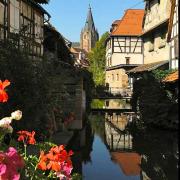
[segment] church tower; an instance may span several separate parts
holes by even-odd
[[[96,28],[95,27],[92,14],[91,7],[89,6],[88,14],[87,17],[85,25],[81,32],[80,39],[80,48],[83,49],[88,52],[92,50],[91,49],[95,46],[95,44],[98,40],[99,39],[99,35]]]

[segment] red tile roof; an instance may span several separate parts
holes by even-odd
[[[127,35],[137,36],[142,34],[142,26],[144,14],[144,10],[140,9],[127,9],[122,19],[118,23],[118,27],[110,34],[113,35]]]
[[[165,82],[173,82],[177,81],[179,77],[178,74],[178,70],[176,71],[173,73],[172,73],[165,77],[166,78],[162,81]]]

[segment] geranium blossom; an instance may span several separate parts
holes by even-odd
[[[18,170],[24,167],[24,161],[21,156],[20,156],[15,148],[11,147],[10,146],[6,153],[2,152],[0,152],[0,179],[3,180],[19,180],[20,178],[20,173],[19,175]]]
[[[56,172],[58,178],[59,177],[61,180],[64,176],[68,178],[69,178],[72,170],[73,169],[72,164],[71,158],[69,157],[73,155],[73,152],[71,151],[67,152],[64,148],[66,148],[62,145],[58,146],[56,146],[51,148],[49,152],[46,154],[42,151],[40,155],[40,160],[37,167],[42,170],[52,170]]]
[[[11,115],[12,119],[16,120],[20,120],[22,117],[22,111],[18,110],[11,113]]]
[[[17,134],[19,135],[18,140],[19,141],[23,141],[24,144],[35,144],[36,142],[35,137],[34,139],[35,133],[35,131],[30,132],[26,131],[18,131]]]
[[[4,102],[2,103],[7,102],[8,98],[8,94],[6,93],[5,88],[10,85],[10,82],[7,80],[3,81],[3,83],[0,79],[0,102]]]
[[[10,133],[14,132],[13,131],[13,129],[11,125],[10,125],[13,119],[16,120],[20,120],[22,117],[22,112],[19,110],[16,111],[12,113],[11,112],[11,117],[6,117],[1,119],[0,122],[0,128],[2,128]]]

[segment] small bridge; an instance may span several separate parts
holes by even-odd
[[[97,97],[93,97],[93,99],[100,99],[105,100],[108,99],[106,100],[111,99],[120,99],[129,100],[133,97],[129,96],[125,97],[119,96],[101,96]]]
[[[112,114],[113,113],[120,114],[124,112],[132,112],[132,109],[114,109],[100,108],[92,108],[91,111],[93,113],[100,113],[104,114],[105,113]]]

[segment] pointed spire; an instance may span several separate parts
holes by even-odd
[[[88,31],[89,30],[90,31],[95,29],[94,24],[92,13],[90,4],[89,3],[89,8],[87,17],[85,25],[85,28],[84,29]]]

